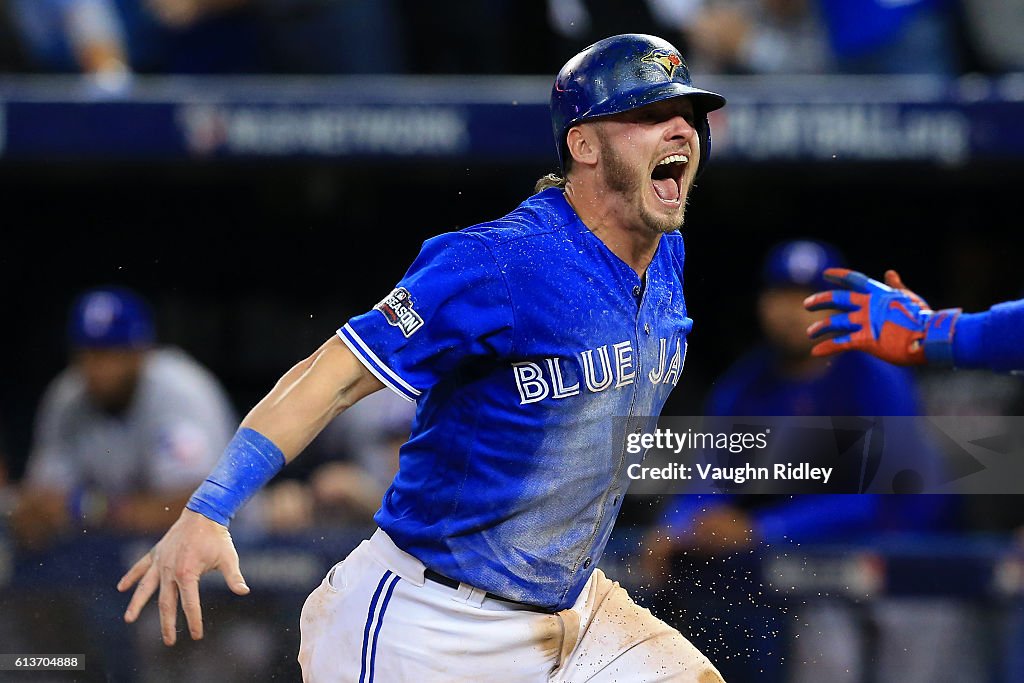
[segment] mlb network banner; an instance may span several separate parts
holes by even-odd
[[[612,442],[633,494],[721,493],[782,495],[820,493],[916,494],[921,493],[985,494],[1024,494],[1024,417],[762,417],[673,416],[660,418],[616,418]]]
[[[548,107],[551,80],[548,76],[214,77],[145,77],[134,78],[121,90],[110,92],[88,87],[88,80],[56,77],[0,77],[0,158],[45,160],[76,159],[139,159],[144,160],[313,158],[554,163],[554,151]],[[711,114],[715,158],[725,161],[883,162],[910,161],[956,166],[973,160],[1024,158],[1024,73],[991,79],[953,81],[917,76],[713,77],[706,86],[727,96],[729,105]]]

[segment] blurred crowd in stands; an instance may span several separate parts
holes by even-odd
[[[613,33],[640,32],[659,34],[679,45],[696,73],[780,74],[807,73],[924,73],[946,75],[1024,70],[1024,5],[1016,0],[647,0],[629,3],[612,0],[446,0],[437,4],[403,0],[0,0],[0,70],[53,73],[88,72],[115,86],[134,73],[447,74],[546,74],[589,42]]]

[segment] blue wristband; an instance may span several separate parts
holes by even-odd
[[[283,468],[286,461],[280,449],[264,435],[250,428],[240,428],[226,448],[224,453],[214,469],[204,482],[198,487],[185,507],[227,527],[237,512],[254,494]]]
[[[926,359],[930,365],[942,367],[949,367],[954,365],[954,356],[953,341],[958,321],[962,313],[962,309],[944,309],[933,313],[929,316],[925,326],[925,337],[923,341],[924,353]]]

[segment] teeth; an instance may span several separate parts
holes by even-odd
[[[659,162],[658,165],[664,165],[674,163],[688,163],[688,157],[684,155],[680,154],[676,154],[668,157]]]

